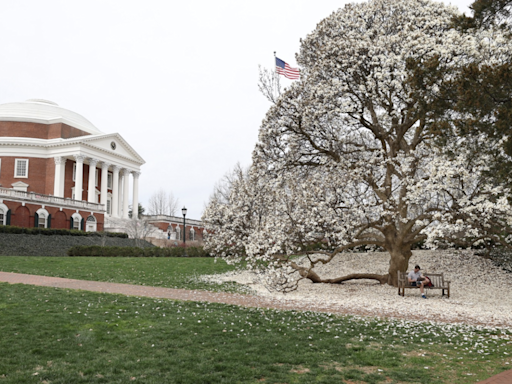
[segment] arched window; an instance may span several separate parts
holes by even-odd
[[[71,220],[70,227],[72,229],[79,230],[83,230],[82,220],[83,220],[80,214],[79,213],[75,213],[71,216]]]
[[[39,208],[41,209],[38,209],[34,216],[34,226],[40,228],[50,228],[51,226],[51,216],[46,209],[43,208]]]
[[[189,240],[194,241],[195,239],[195,232],[193,228],[191,228],[189,232]]]
[[[179,240],[181,239],[181,229],[178,225],[176,228],[176,239]]]
[[[0,202],[0,225],[10,225],[10,212],[11,212],[8,207],[4,204],[1,204]]]

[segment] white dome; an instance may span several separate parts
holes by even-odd
[[[102,132],[96,128],[93,124],[82,116],[76,113],[58,106],[58,104],[47,100],[39,99],[31,99],[24,102],[19,102],[0,104],[0,121],[32,122],[46,124],[63,123],[91,134],[101,134]]]

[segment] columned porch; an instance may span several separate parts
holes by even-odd
[[[113,158],[108,161],[80,154],[69,156],[54,156],[55,167],[53,195],[60,198],[70,195],[73,200],[90,202],[103,205],[106,217],[128,219],[130,202],[136,207],[134,212],[138,212],[138,196],[140,171],[122,164],[116,164]],[[84,172],[84,165],[88,165],[88,173]],[[65,166],[70,162],[74,167]],[[72,175],[68,174],[71,168],[73,170]],[[87,185],[86,192],[83,188]],[[71,185],[71,191],[67,190]],[[132,179],[130,184],[130,174]]]

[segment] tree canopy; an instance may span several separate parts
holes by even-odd
[[[473,140],[484,137],[501,138],[500,145],[489,148],[490,162],[489,178],[495,178],[499,182],[511,183],[509,175],[512,170],[512,142],[506,139],[511,134],[512,118],[512,65],[506,52],[501,58],[497,57],[493,60],[488,60],[488,56],[475,57],[459,68],[443,68],[436,57],[426,60],[419,58],[409,58],[408,65],[409,77],[408,82],[419,97],[428,93],[430,85],[444,78],[446,80],[431,105],[431,111],[437,115],[437,122],[431,126],[437,137],[437,143],[442,145],[450,136],[463,136]],[[470,17],[463,15],[455,15],[451,26],[470,38],[489,34],[489,43],[494,45],[492,54],[497,54],[501,48],[507,50],[508,43],[502,43],[496,38],[511,40],[510,15],[512,0],[477,0],[470,6],[474,14]]]
[[[500,145],[502,138],[482,133],[476,139],[457,134],[456,118],[444,120],[447,110],[440,108],[444,86],[453,80],[453,74],[471,63],[493,66],[509,61],[512,50],[510,41],[501,30],[483,29],[469,35],[451,27],[457,10],[434,2],[419,0],[375,0],[366,3],[350,4],[320,22],[315,30],[301,41],[301,50],[296,59],[301,66],[301,80],[286,90],[268,112],[262,124],[251,167],[247,172],[238,169],[228,181],[228,189],[213,195],[203,217],[208,231],[207,245],[213,253],[246,260],[252,269],[264,270],[271,286],[284,291],[296,288],[297,281],[306,278],[319,283],[339,283],[348,279],[365,278],[396,285],[397,271],[406,271],[413,246],[420,241],[433,248],[441,242],[466,246],[490,240],[508,245],[512,220],[508,189],[487,180],[492,149]],[[341,253],[360,247],[384,249],[390,253],[390,266],[387,275],[360,274],[324,279],[315,272],[315,265],[328,262]],[[450,129],[453,134],[443,136],[443,145],[438,145],[438,129]],[[434,62],[433,71],[421,77],[421,69]],[[416,83],[409,76],[415,67],[422,82]],[[306,254],[299,262],[293,255]],[[457,118],[462,120],[463,112],[457,112]]]

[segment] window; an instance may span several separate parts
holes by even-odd
[[[73,166],[73,173],[72,180],[75,181],[76,181],[76,163],[74,163]]]
[[[98,187],[99,175],[98,169],[95,169],[94,167],[95,173],[95,186]]]
[[[195,232],[193,228],[191,228],[189,232],[189,240],[194,241],[195,239]]]
[[[40,228],[46,228],[46,217],[44,213],[39,213],[38,226]]]
[[[17,178],[27,178],[28,176],[28,159],[15,159],[15,164],[14,177]]]
[[[109,216],[111,213],[111,199],[107,199],[106,206],[106,211]]]
[[[82,217],[77,213],[76,213],[72,215],[72,229],[79,230],[81,230],[81,223]]]
[[[50,228],[51,226],[51,217],[46,209],[42,208],[35,213],[35,227],[44,228]]]
[[[0,225],[10,225],[10,221],[9,217],[10,215],[10,211],[8,207],[4,204],[0,203]]]
[[[108,189],[112,189],[112,186],[113,182],[112,184],[113,177],[112,173],[109,172],[107,176],[107,187]]]

